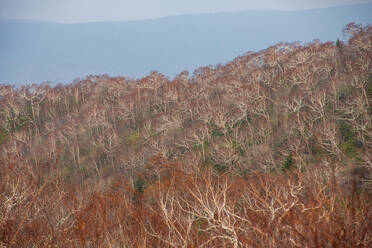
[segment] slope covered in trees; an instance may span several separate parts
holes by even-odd
[[[0,86],[0,244],[9,247],[154,247],[368,247],[372,243],[371,206],[372,182],[372,27],[349,24],[344,31],[351,36],[347,42],[327,43],[313,42],[306,45],[292,44],[279,44],[257,53],[248,53],[225,65],[199,68],[193,75],[183,72],[172,81],[157,72],[139,80],[129,80],[123,77],[91,76],[72,85],[52,87],[43,84],[25,87]]]

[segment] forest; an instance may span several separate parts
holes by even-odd
[[[258,52],[249,52],[223,65],[201,67],[191,74],[185,71],[171,79],[155,71],[140,79],[92,75],[68,85],[51,86],[46,84],[23,86],[0,85],[0,247],[226,247],[372,247],[372,27],[351,23],[344,28],[345,39],[334,42],[280,43]]]

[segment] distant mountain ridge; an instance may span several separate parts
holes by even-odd
[[[372,22],[372,4],[360,4],[322,9],[295,11],[248,11],[174,16],[148,20],[121,22],[105,22],[74,24],[64,24],[18,20],[0,20],[0,83],[22,84],[37,83],[47,81],[69,83],[78,77],[84,77],[90,74],[108,74],[112,76],[120,75],[130,77],[143,77],[151,71],[156,70],[168,76],[172,77],[184,70],[192,71],[200,66],[212,64],[224,63],[236,57],[249,51],[256,51],[277,43],[297,41],[307,42],[317,38],[323,41],[329,40],[334,41],[338,38],[342,38],[342,29],[347,23],[354,22],[366,24]]]

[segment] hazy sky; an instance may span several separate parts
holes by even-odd
[[[230,1],[222,0],[0,0],[0,18],[25,19],[58,22],[67,23],[101,21],[119,21],[145,19],[174,15],[185,14],[200,13],[223,12],[227,11],[268,9],[273,10],[293,10],[321,8],[340,5],[372,2],[372,0],[228,0]]]

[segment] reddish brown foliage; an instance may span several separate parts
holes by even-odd
[[[0,86],[0,246],[11,247],[307,247],[371,247],[372,135],[371,27],[351,24],[344,31],[350,34],[349,42],[339,44],[314,42],[305,46],[297,44],[280,44],[258,53],[250,53],[222,66],[200,68],[190,77],[185,71],[171,81],[157,72],[139,80],[91,76],[73,85],[53,87],[37,85],[19,88]]]

